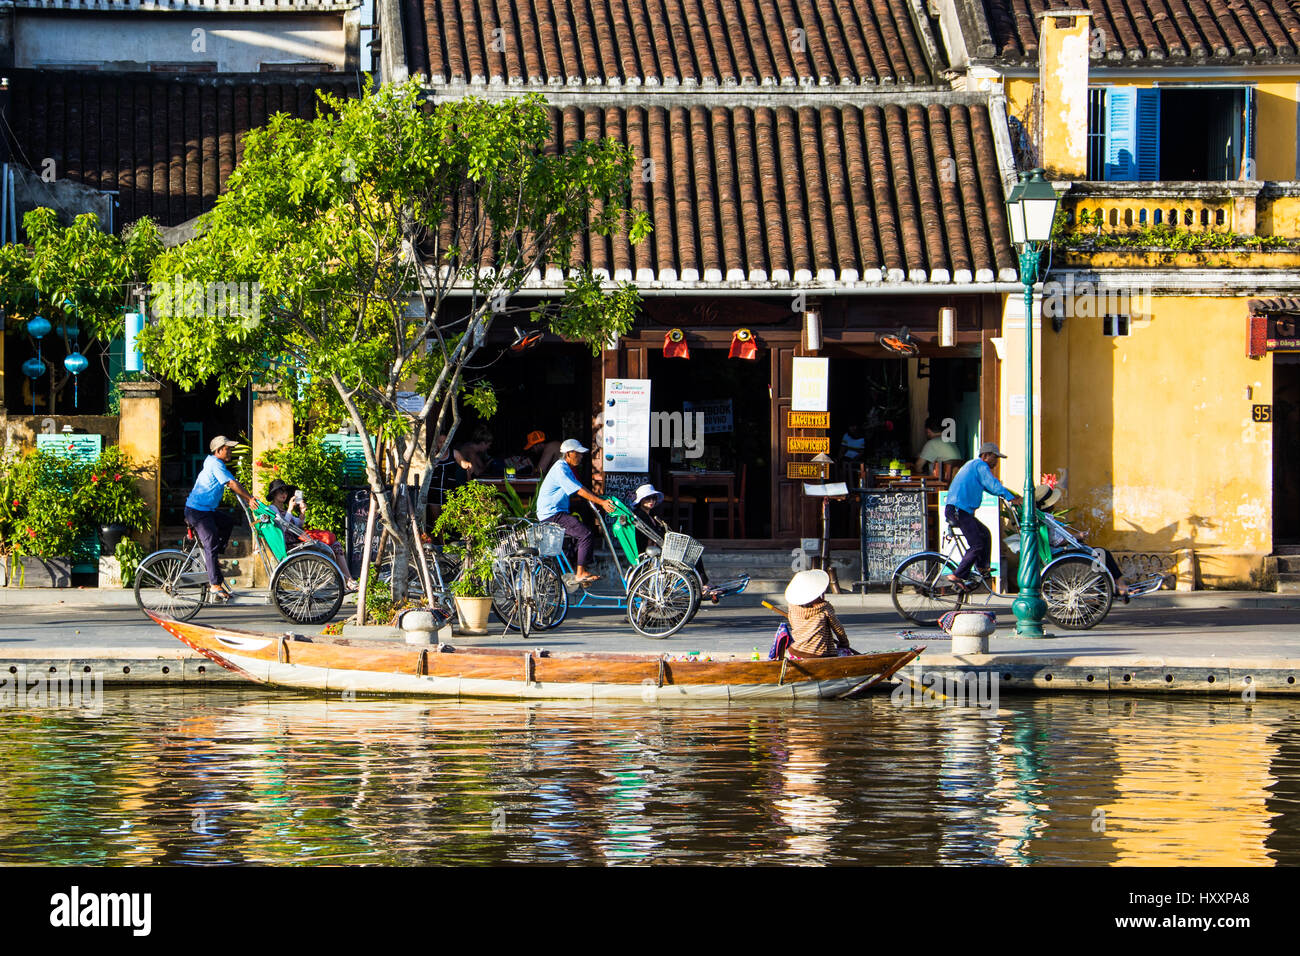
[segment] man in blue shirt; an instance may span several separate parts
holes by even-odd
[[[599,575],[591,574],[586,567],[593,553],[592,533],[577,517],[569,513],[569,497],[576,493],[609,513],[615,509],[612,503],[586,490],[578,480],[574,471],[589,450],[574,439],[568,439],[560,446],[561,458],[548,471],[537,493],[536,504],[539,521],[548,521],[560,525],[568,536],[574,538],[577,548],[575,583],[584,586],[599,579]]]
[[[1018,504],[1021,499],[998,481],[991,470],[998,460],[1006,457],[995,443],[987,442],[980,446],[978,457],[967,462],[954,477],[947,494],[945,515],[949,523],[958,526],[969,544],[966,552],[954,573],[947,575],[947,581],[960,588],[965,587],[965,580],[972,567],[978,567],[981,573],[988,574],[991,557],[991,533],[973,514],[980,505],[985,491]]]
[[[207,458],[184,507],[184,516],[187,524],[193,528],[203,547],[213,598],[224,603],[234,596],[224,584],[218,558],[228,543],[235,521],[233,516],[218,510],[226,487],[253,507],[258,503],[241,485],[227,467],[231,459],[231,449],[238,444],[222,435],[210,441],[210,454]]]

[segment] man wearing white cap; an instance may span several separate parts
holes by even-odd
[[[608,513],[614,511],[614,505],[584,488],[578,480],[574,471],[589,450],[575,439],[567,439],[560,446],[561,457],[547,473],[537,493],[537,513],[539,521],[550,521],[561,526],[567,535],[574,538],[577,548],[575,583],[586,586],[600,577],[587,571],[586,565],[590,561],[593,550],[591,531],[569,512],[569,499],[574,493],[590,501]]]
[[[229,601],[233,595],[225,585],[219,563],[219,556],[228,543],[235,521],[233,516],[218,510],[225,488],[229,489],[252,507],[258,503],[242,486],[228,468],[231,457],[231,449],[238,444],[221,434],[210,441],[210,453],[183,508],[186,522],[197,534],[204,550],[208,576],[213,597],[219,601]]]
[[[830,581],[828,573],[822,570],[799,571],[793,578],[785,591],[792,640],[786,655],[792,659],[842,656],[855,653],[849,645],[847,635],[832,606],[823,598]]]
[[[999,460],[1006,458],[995,443],[987,442],[980,446],[978,457],[964,464],[954,477],[947,495],[945,513],[948,522],[957,526],[966,538],[968,548],[960,563],[953,573],[946,576],[948,581],[956,587],[964,588],[966,578],[973,566],[986,574],[990,566],[992,540],[990,531],[974,516],[986,491],[1017,504],[1022,500],[993,476],[992,469]]]

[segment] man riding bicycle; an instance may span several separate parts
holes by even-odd
[[[967,540],[968,547],[958,567],[945,578],[948,583],[963,590],[968,586],[966,580],[973,566],[977,567],[982,575],[990,572],[992,538],[990,532],[974,515],[986,491],[1018,505],[1022,499],[1003,485],[993,474],[992,469],[1000,459],[1006,458],[995,443],[987,442],[980,447],[978,456],[962,466],[952,481],[946,500],[945,515],[949,523],[958,527]]]
[[[567,439],[560,447],[562,458],[552,466],[539,488],[536,499],[538,521],[549,521],[561,526],[567,536],[574,538],[577,547],[575,583],[584,586],[599,580],[599,576],[586,569],[594,551],[591,531],[569,512],[569,499],[572,493],[584,498],[611,514],[615,506],[610,502],[586,490],[578,480],[574,471],[589,450],[575,439]]]
[[[231,449],[238,444],[220,434],[210,442],[210,455],[205,459],[202,469],[184,506],[185,521],[197,534],[204,550],[208,577],[214,599],[221,602],[229,602],[234,594],[225,586],[218,557],[226,547],[235,523],[234,517],[218,509],[226,487],[253,508],[257,506],[257,500],[245,490],[228,468],[231,457]]]

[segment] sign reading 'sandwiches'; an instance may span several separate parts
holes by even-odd
[[[787,452],[791,454],[798,454],[805,453],[809,454],[830,453],[830,438],[825,436],[818,437],[787,437]]]

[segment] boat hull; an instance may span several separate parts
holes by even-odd
[[[379,694],[456,698],[598,700],[664,703],[683,701],[759,701],[845,698],[880,686],[921,652],[921,648],[849,657],[791,661],[670,662],[653,655],[609,654],[562,654],[541,656],[534,652],[482,648],[464,649],[353,642],[338,638],[267,634],[154,618],[169,633],[218,664],[266,686],[340,694]]]

